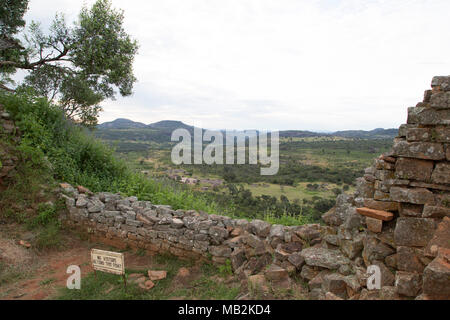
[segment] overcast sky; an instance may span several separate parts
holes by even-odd
[[[179,120],[206,128],[331,130],[388,128],[397,127],[406,121],[407,108],[422,100],[424,90],[429,89],[432,75],[450,75],[450,42],[448,37],[450,0],[209,0],[112,0],[114,7],[123,9],[125,13],[125,28],[141,45],[134,64],[137,80],[133,96],[101,103],[104,109],[99,122],[109,121],[120,117],[147,123],[170,119]],[[36,20],[48,25],[55,12],[63,12],[69,21],[76,18],[84,2],[90,5],[94,1],[60,0],[30,0],[30,8],[26,16],[27,21]]]

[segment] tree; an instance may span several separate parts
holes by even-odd
[[[24,49],[20,44],[18,40],[14,37],[21,28],[25,26],[25,22],[23,16],[28,7],[28,0],[2,0],[0,7],[0,56],[3,60],[8,61],[20,59],[24,54]],[[15,72],[15,67],[8,64],[0,66],[0,88],[9,91],[14,91],[5,86],[6,83],[12,83],[12,79],[9,76]]]
[[[126,33],[123,27],[123,12],[112,8],[109,0],[97,0],[91,8],[83,7],[77,21],[73,27],[68,27],[63,15],[56,15],[48,34],[43,33],[39,23],[32,22],[25,37],[27,43],[26,54],[14,58],[2,56],[0,63],[0,73],[5,68],[22,69],[30,71],[21,87],[31,87],[38,94],[46,97],[59,105],[65,112],[68,117],[85,125],[91,126],[97,124],[98,113],[102,110],[98,103],[108,98],[114,99],[118,91],[123,96],[131,95],[133,86],[136,80],[133,74],[132,64],[138,49],[137,42]]]

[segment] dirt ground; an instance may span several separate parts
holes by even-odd
[[[70,234],[65,236],[63,249],[57,249],[41,252],[19,244],[20,240],[27,237],[27,233],[21,232],[20,226],[4,225],[0,227],[0,262],[7,270],[2,272],[9,272],[8,276],[4,276],[6,283],[0,282],[0,300],[37,300],[50,299],[57,293],[57,289],[66,286],[67,279],[70,275],[66,273],[67,267],[71,265],[76,265],[80,266],[82,278],[93,271],[90,262],[90,250],[94,248],[110,250],[111,248],[100,244],[96,244],[78,239],[76,235]],[[134,252],[129,251],[124,252],[127,269],[146,270],[155,266],[152,257],[148,255],[142,256],[138,255]],[[185,281],[177,281],[180,286]],[[195,275],[195,267],[191,272]]]

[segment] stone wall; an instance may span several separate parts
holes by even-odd
[[[62,194],[69,212],[60,218],[69,226],[88,232],[94,240],[120,247],[140,248],[152,252],[169,252],[177,256],[211,260],[223,264],[229,259],[235,274],[251,283],[263,284],[267,283],[289,289],[294,278],[307,282],[307,293],[311,299],[450,299],[450,133],[450,77],[435,77],[432,81],[432,89],[425,92],[424,101],[408,110],[408,123],[400,127],[399,134],[390,153],[380,156],[358,181],[355,195],[338,195],[335,207],[322,217],[327,225],[281,226],[258,220],[248,221],[193,211],[173,210],[168,206],[158,205],[132,197],[124,198],[117,194],[105,193],[92,194],[84,188],[62,184]],[[377,265],[381,272],[381,290],[367,290],[367,267]]]

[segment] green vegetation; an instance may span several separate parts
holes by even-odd
[[[141,289],[137,284],[128,282],[126,289],[123,284],[123,280],[120,276],[98,272],[96,277],[93,272],[82,278],[81,290],[70,290],[66,288],[61,289],[56,298],[62,300],[133,300],[164,300],[172,298],[226,300],[235,299],[240,291],[240,287],[238,283],[225,284],[223,280],[228,276],[227,272],[223,273],[215,266],[208,263],[204,263],[198,267],[194,267],[194,261],[183,261],[175,257],[165,255],[155,256],[156,262],[162,269],[167,270],[167,278],[155,282],[155,287],[148,291]],[[189,279],[181,280],[176,276],[180,267],[187,267],[196,269],[195,273]],[[126,277],[133,273],[142,273],[144,276],[144,271],[140,270],[126,270]]]
[[[126,33],[123,27],[123,12],[113,9],[109,0],[97,0],[91,8],[83,7],[74,26],[68,26],[63,16],[57,14],[52,22],[48,33],[43,31],[39,23],[33,21],[27,30],[20,35],[26,39],[25,43],[11,37],[24,25],[23,16],[27,8],[28,1],[19,1],[13,4],[9,0],[0,4],[0,15],[1,19],[0,36],[10,43],[6,48],[0,48],[0,83],[3,89],[12,91],[4,85],[13,82],[7,77],[18,69],[29,72],[21,87],[32,87],[40,97],[45,97],[50,101],[57,101],[59,107],[65,112],[66,116],[87,125],[95,125],[101,108],[98,104],[106,98],[113,98],[116,94],[116,89],[123,96],[131,95],[133,86],[136,79],[133,74],[132,64],[138,48],[137,42]]]

